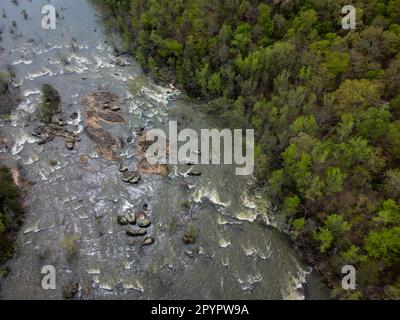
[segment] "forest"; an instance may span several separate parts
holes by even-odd
[[[315,267],[331,289],[332,297],[338,299],[400,299],[400,14],[400,0],[371,0],[353,1],[357,15],[356,30],[342,29],[342,8],[349,1],[309,0],[279,0],[275,1],[241,0],[208,1],[204,0],[104,0],[112,12],[110,20],[122,35],[126,52],[131,52],[147,72],[160,81],[174,82],[189,95],[205,100],[205,111],[216,116],[221,124],[234,128],[254,128],[256,133],[256,176],[266,195],[286,220],[291,237],[302,250],[307,261]],[[344,291],[341,287],[341,267],[350,264],[357,269],[357,291]]]
[[[24,210],[22,204],[22,195],[20,189],[15,184],[10,169],[4,166],[0,166],[0,244],[1,242],[0,251],[0,278],[6,275],[9,270],[3,266],[4,262],[8,260],[14,254],[15,248],[15,238],[16,234],[23,222],[23,218]]]

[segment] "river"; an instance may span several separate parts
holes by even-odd
[[[121,181],[120,162],[130,167],[138,166],[134,146],[137,128],[165,128],[170,120],[177,120],[181,128],[214,128],[215,120],[202,113],[200,104],[169,88],[154,83],[130,56],[116,57],[111,44],[119,39],[106,33],[99,8],[89,1],[59,0],[12,1],[2,0],[1,4],[0,25],[2,31],[0,69],[11,64],[16,74],[15,85],[19,87],[22,98],[8,122],[0,119],[0,133],[14,142],[9,149],[0,150],[0,157],[11,166],[20,165],[24,175],[31,185],[25,197],[26,220],[18,236],[18,251],[10,263],[11,273],[1,284],[1,299],[61,299],[63,286],[73,282],[81,284],[76,298],[95,299],[322,299],[327,297],[325,289],[309,266],[304,264],[299,253],[283,234],[273,227],[274,219],[266,201],[252,191],[254,182],[251,178],[234,176],[234,167],[221,165],[199,165],[193,168],[203,174],[199,177],[188,177],[186,166],[172,166],[169,176],[145,175],[138,185],[131,186]],[[123,142],[117,151],[119,162],[106,160],[100,157],[84,130],[82,98],[97,88],[103,88],[118,95],[126,125],[109,128]],[[67,150],[63,139],[57,138],[44,145],[37,145],[37,139],[31,135],[37,124],[33,121],[36,104],[41,101],[40,89],[45,82],[59,90],[62,101],[62,117],[81,139],[73,151]],[[128,210],[140,210],[146,203],[152,224],[148,231],[155,239],[154,245],[145,247],[133,244],[115,218]],[[41,6],[50,3],[56,7],[58,13],[57,30],[44,31],[41,26]],[[41,269],[46,264],[56,268],[56,290],[43,290]],[[76,236],[77,255],[69,260],[61,243],[70,235]],[[199,234],[196,243],[189,245],[183,243],[182,234],[189,224],[195,226]],[[76,120],[70,117],[77,112]],[[52,166],[49,161],[58,163]]]

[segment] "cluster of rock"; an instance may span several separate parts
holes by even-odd
[[[74,298],[77,293],[78,293],[79,289],[79,283],[70,283],[63,287],[63,295],[64,299],[70,299]]]
[[[76,144],[79,140],[79,136],[73,132],[65,128],[66,124],[61,117],[57,119],[53,119],[51,123],[46,124],[37,126],[32,133],[32,137],[33,136],[39,139],[38,144],[42,145],[53,140],[56,137],[63,137],[65,140],[65,147],[69,150],[73,150]]]
[[[139,237],[144,237],[140,244],[143,246],[147,246],[152,245],[155,241],[153,237],[147,236],[147,229],[151,226],[151,222],[147,215],[143,212],[134,213],[129,211],[126,215],[119,215],[117,218],[117,223],[121,226],[129,226],[127,230],[126,229],[126,234],[130,237],[138,238]]]
[[[141,179],[141,175],[139,173],[132,171],[130,171],[127,167],[123,166],[121,166],[118,171],[122,173],[122,181],[126,183],[133,184],[135,185],[139,183]]]

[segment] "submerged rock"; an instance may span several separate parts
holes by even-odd
[[[122,226],[125,226],[129,224],[128,219],[126,217],[122,216],[118,216],[117,219],[117,223]]]
[[[193,244],[195,242],[195,238],[189,235],[185,234],[182,238],[182,241],[186,244]]]
[[[185,250],[185,254],[190,258],[193,258],[194,256],[194,252],[190,250],[186,251]]]
[[[137,220],[143,220],[147,218],[146,214],[143,212],[137,212],[135,215]]]
[[[139,183],[141,179],[141,175],[136,175],[132,177],[129,181],[130,184],[137,184]]]
[[[200,176],[203,174],[200,172],[195,171],[191,171],[186,175],[191,176]]]
[[[127,222],[130,224],[132,224],[132,225],[136,223],[136,217],[134,213],[128,213],[126,217]]]
[[[69,150],[73,150],[75,146],[75,144],[71,142],[66,142],[66,148]]]
[[[70,299],[74,298],[77,293],[79,290],[79,283],[72,283],[65,286],[64,285],[63,292],[63,297],[66,299]]]
[[[118,169],[120,170],[118,171],[123,173],[128,171],[128,168],[126,166],[122,166]]]
[[[146,219],[141,219],[137,220],[137,225],[142,228],[146,228],[150,226],[151,225],[151,221],[149,219],[145,218]]]
[[[147,237],[143,240],[142,245],[143,246],[149,246],[153,244],[154,244],[155,240],[153,237]]]
[[[147,234],[147,230],[144,228],[130,228],[130,229],[126,231],[126,233],[128,236],[135,237],[142,236]]]

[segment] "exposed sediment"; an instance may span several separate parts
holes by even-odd
[[[112,161],[116,160],[116,156],[115,152],[118,146],[118,140],[109,132],[102,127],[102,123],[113,124],[124,124],[125,122],[121,114],[121,110],[119,106],[119,100],[117,96],[105,90],[97,90],[82,98],[81,102],[85,108],[85,131],[88,136],[94,143],[97,151],[102,158]]]
[[[138,154],[141,159],[139,165],[139,172],[142,174],[149,174],[168,175],[169,173],[169,169],[168,165],[159,163],[154,165],[151,165],[147,160],[146,156],[146,152],[149,147],[151,144],[151,142],[146,141],[146,132],[142,131],[139,135]],[[166,147],[167,145],[167,150],[165,150],[166,155],[168,155],[168,150],[169,146],[168,139],[165,143]]]

